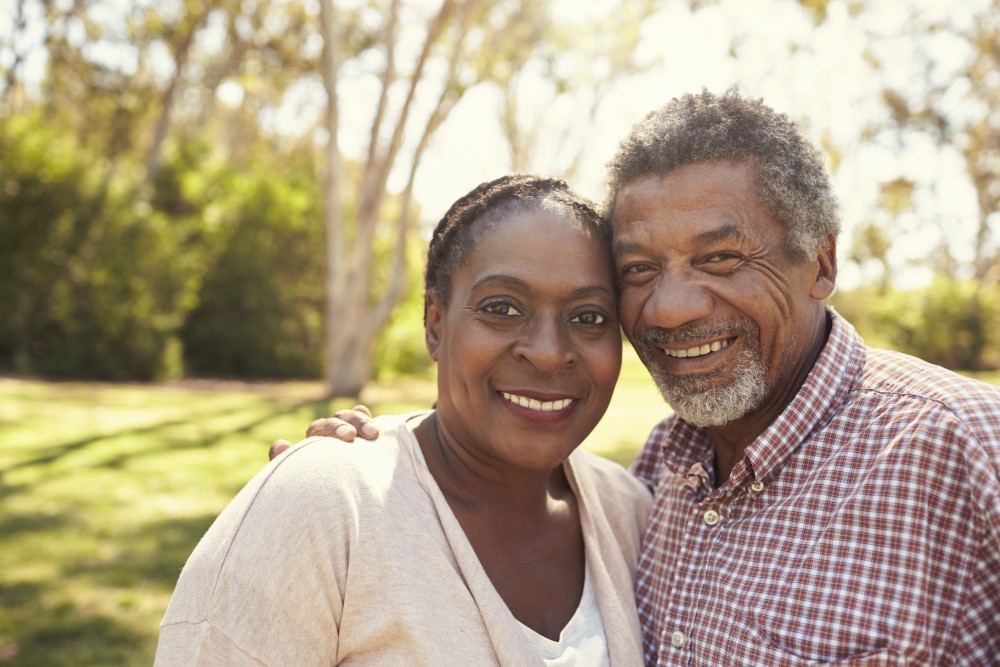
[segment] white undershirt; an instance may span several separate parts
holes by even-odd
[[[529,640],[541,656],[546,667],[559,667],[571,665],[578,667],[611,667],[604,627],[596,597],[592,587],[589,566],[585,570],[584,588],[578,608],[561,633],[558,641],[551,640],[523,624],[519,623]]]

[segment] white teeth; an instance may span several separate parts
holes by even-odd
[[[678,358],[682,358],[697,357],[726,348],[730,343],[729,339],[724,341],[716,341],[710,344],[704,344],[700,346],[681,350],[663,349],[667,356]]]
[[[544,402],[539,400],[521,396],[504,392],[501,392],[503,397],[507,400],[522,407],[541,412],[546,412],[559,411],[570,405],[573,399],[562,399],[554,401],[548,401]]]

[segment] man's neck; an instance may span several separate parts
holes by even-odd
[[[715,487],[721,486],[728,480],[733,469],[743,457],[746,449],[778,419],[798,393],[815,364],[826,343],[833,324],[824,309],[821,320],[812,338],[813,342],[803,359],[797,366],[797,370],[790,381],[773,392],[762,405],[742,418],[718,427],[706,428],[713,445],[715,474]]]

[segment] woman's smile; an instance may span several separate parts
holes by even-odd
[[[501,391],[497,393],[502,397],[505,406],[517,417],[537,424],[554,423],[562,422],[571,416],[579,403],[573,396],[563,395],[541,394],[526,391],[512,392]]]

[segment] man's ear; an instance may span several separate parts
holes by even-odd
[[[836,244],[836,237],[832,234],[828,234],[826,241],[817,251],[817,270],[815,281],[810,290],[810,295],[815,299],[821,301],[826,299],[834,291],[837,273]]]
[[[445,307],[433,293],[427,292],[425,295],[425,341],[429,355],[433,361],[438,362],[438,349],[440,344],[443,324],[445,313]]]

